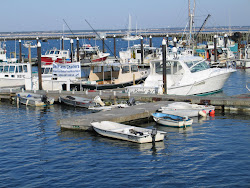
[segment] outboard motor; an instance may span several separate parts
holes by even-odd
[[[135,105],[135,99],[133,97],[129,99],[128,102],[127,102],[129,106],[131,106]]]
[[[46,104],[48,103],[47,96],[46,95],[42,95],[41,100],[43,102]]]

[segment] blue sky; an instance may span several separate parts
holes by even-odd
[[[186,26],[188,18],[188,0],[44,0],[40,1],[34,0],[5,0],[1,2],[1,13],[2,17],[1,22],[0,32],[36,31],[44,31],[67,30],[67,26],[63,23],[63,18],[72,30],[89,30],[91,29],[85,21],[85,19],[96,29],[126,29],[128,26],[128,16],[130,13],[132,20],[132,28],[136,28],[136,24],[138,29],[153,28],[182,27]],[[212,14],[206,26],[250,26],[250,0],[196,0],[195,19],[195,26],[201,26],[207,15]]]

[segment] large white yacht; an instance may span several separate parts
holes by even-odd
[[[224,84],[229,77],[231,73],[236,72],[235,68],[231,67],[223,68],[210,68],[209,63],[205,60],[200,57],[183,55],[178,57],[172,58],[166,62],[166,70],[167,94],[180,95],[190,95],[210,93],[215,92],[221,90]],[[127,87],[126,91],[131,93],[150,94],[163,94],[163,64],[162,60],[156,60],[150,62],[150,73],[143,84],[132,86]]]

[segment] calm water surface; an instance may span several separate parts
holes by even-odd
[[[1,142],[0,153],[0,187],[168,187],[250,187],[250,161],[249,157],[250,149],[250,122],[249,114],[228,113],[224,114],[218,112],[215,117],[210,117],[206,119],[195,119],[195,123],[187,129],[178,129],[163,127],[151,122],[140,126],[154,128],[168,132],[164,141],[156,143],[155,148],[150,144],[138,144],[106,138],[93,133],[64,130],[60,130],[56,123],[57,119],[87,114],[86,110],[70,108],[65,106],[55,105],[48,108],[39,108],[22,106],[18,107],[14,104],[2,102],[0,106],[0,138]]]
[[[206,119],[196,119],[193,125],[186,129],[176,129],[159,126],[152,121],[139,126],[151,128],[155,127],[160,130],[167,131],[166,139],[162,142],[157,142],[154,148],[151,144],[139,144],[102,137],[94,133],[62,130],[56,124],[58,119],[83,115],[87,115],[89,111],[78,108],[73,108],[55,104],[47,108],[40,108],[20,106],[6,102],[0,102],[0,157],[0,187],[128,187],[250,187],[250,114],[228,112],[224,114],[217,112],[215,117],[210,117]],[[250,81],[250,72],[241,70],[232,74],[226,84],[220,96],[229,96],[248,92],[245,87],[246,83]]]

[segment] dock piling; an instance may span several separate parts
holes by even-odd
[[[166,41],[167,40],[163,39],[162,44],[162,52],[163,66],[163,93],[166,94],[167,94],[167,90],[166,75]]]
[[[80,60],[79,53],[79,38],[77,37],[76,41],[77,39],[77,62],[81,61]]]
[[[21,40],[19,38],[19,63],[23,62],[22,61],[22,51]]]
[[[39,90],[42,90],[42,75],[41,60],[41,44],[39,41],[37,45],[37,49],[38,63],[38,72],[39,86]]]
[[[214,35],[214,62],[217,62],[217,35]]]
[[[152,46],[152,36],[150,35],[149,40],[149,44],[151,48]]]
[[[71,48],[71,62],[73,62],[73,39],[70,40]]]
[[[114,40],[114,56],[116,59],[116,35],[113,36]]]
[[[144,60],[144,56],[143,52],[144,54],[143,43],[143,37],[141,35],[141,63],[142,65],[144,63],[143,58]]]

